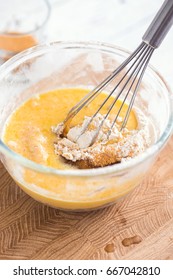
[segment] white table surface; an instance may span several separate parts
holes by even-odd
[[[52,7],[51,17],[48,26],[48,41],[70,40],[81,41],[88,40],[105,42],[117,45],[132,51],[136,48],[141,41],[141,38],[147,27],[163,2],[163,0],[49,0]],[[159,71],[169,83],[173,89],[173,27],[158,50],[156,50],[151,60],[151,64],[156,67]]]

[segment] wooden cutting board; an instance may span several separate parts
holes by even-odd
[[[54,209],[37,202],[24,193],[14,182],[10,177],[2,165],[0,165],[0,259],[173,259],[173,137],[160,155],[157,161],[149,173],[138,188],[137,188],[115,205],[108,208],[96,211],[83,213],[65,212]]]

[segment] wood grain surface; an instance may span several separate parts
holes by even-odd
[[[64,212],[41,204],[31,198],[22,191],[14,182],[10,177],[2,165],[0,163],[0,259],[173,259],[173,137],[161,153],[157,161],[148,175],[146,176],[141,185],[116,204],[105,209],[84,213]]]

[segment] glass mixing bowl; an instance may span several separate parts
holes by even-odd
[[[33,47],[17,55],[4,64],[0,69],[0,135],[1,139],[0,144],[1,160],[9,173],[20,187],[28,194],[39,201],[60,209],[86,210],[99,208],[109,205],[125,195],[140,183],[143,177],[150,168],[156,157],[168,139],[171,133],[173,120],[172,97],[170,90],[161,76],[152,67],[148,67],[135,102],[154,124],[156,132],[156,142],[143,153],[127,162],[102,168],[86,170],[59,170],[37,164],[25,158],[9,149],[3,142],[3,134],[4,126],[10,114],[27,99],[36,94],[45,92],[59,88],[92,88],[99,83],[127,57],[129,53],[117,47],[101,43],[79,42],[56,42],[50,44]]]

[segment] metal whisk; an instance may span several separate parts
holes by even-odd
[[[97,110],[83,129],[79,137],[86,131],[93,120],[112,95],[118,90],[118,87],[124,83],[121,89],[115,97],[112,102],[108,110],[100,124],[96,130],[90,145],[94,143],[102,127],[104,122],[108,117],[112,109],[119,98],[125,93],[124,98],[120,107],[112,123],[112,125],[108,133],[108,139],[115,122],[116,124],[117,119],[130,92],[134,88],[128,107],[128,108],[121,126],[120,127],[121,131],[126,125],[134,103],[135,98],[137,93],[142,79],[148,64],[153,53],[156,48],[159,47],[173,23],[173,0],[166,0],[163,4],[150,25],[142,38],[142,42],[136,50],[114,71],[110,75],[88,94],[78,103],[70,110],[64,122],[64,133],[67,126],[78,112],[88,105],[122,72],[126,66],[129,66],[128,70],[122,76],[118,83],[114,87]]]

